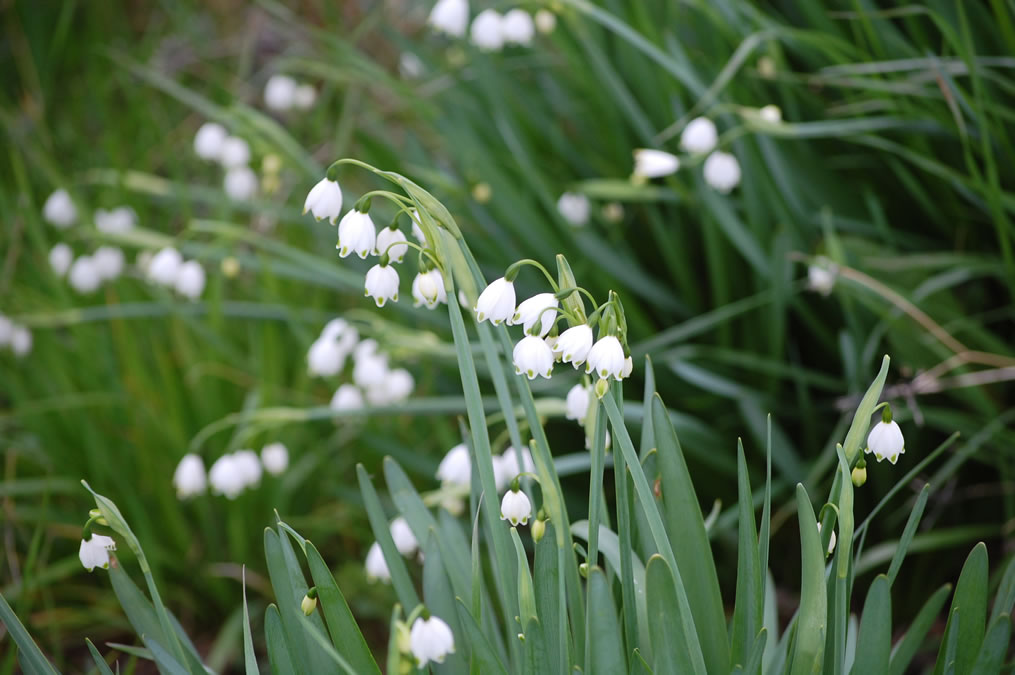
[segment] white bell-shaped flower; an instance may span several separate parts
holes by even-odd
[[[629,355],[625,358],[624,366],[621,372],[621,378],[625,379],[631,376],[634,366],[633,357]]]
[[[833,554],[837,542],[837,538],[834,529],[831,533],[827,550],[827,555],[829,556]],[[819,521],[817,524],[817,529],[819,536],[822,531],[822,525]]]
[[[178,498],[183,499],[204,493],[207,488],[207,477],[203,461],[200,456],[189,452],[181,460],[174,471],[173,482]]]
[[[397,302],[399,281],[398,273],[393,265],[383,265],[377,264],[369,269],[365,278],[365,296],[373,297],[377,306],[382,308],[388,299]]]
[[[97,265],[91,256],[79,256],[71,266],[68,275],[68,281],[73,289],[77,292],[83,294],[91,293],[97,289],[101,283],[102,278]]]
[[[245,201],[254,197],[257,192],[259,182],[256,174],[248,165],[229,167],[223,178],[223,188],[228,197],[235,201]]]
[[[285,472],[288,467],[289,461],[289,455],[288,450],[284,444],[280,442],[273,442],[263,447],[261,451],[261,461],[265,471],[274,476],[277,476]]]
[[[535,27],[541,34],[550,34],[555,30],[556,24],[556,16],[553,12],[546,9],[541,9],[536,12],[534,19]]]
[[[507,520],[513,526],[522,525],[526,525],[532,514],[532,508],[530,500],[525,493],[519,490],[508,490],[502,499],[500,510],[501,516],[501,520]]]
[[[123,272],[125,265],[125,257],[123,251],[117,247],[107,246],[101,246],[95,250],[91,257],[102,280],[107,281],[112,281],[119,277]]]
[[[343,318],[336,318],[329,321],[324,327],[321,332],[320,337],[337,341],[344,352],[350,352],[355,348],[359,341],[359,334],[355,327]]]
[[[467,445],[461,444],[452,447],[441,461],[436,472],[436,476],[443,484],[448,485],[469,486],[471,481],[471,461]]]
[[[77,213],[76,208],[69,194],[66,190],[61,188],[51,193],[43,205],[43,216],[46,221],[60,229],[64,229],[74,224],[77,220]]]
[[[73,250],[66,244],[61,242],[55,245],[51,250],[48,257],[50,266],[54,274],[58,277],[62,277],[66,275],[73,261]]]
[[[354,252],[363,260],[374,251],[376,244],[376,228],[368,213],[353,209],[344,216],[339,223],[338,232],[338,242],[337,247],[340,257],[344,258]]]
[[[407,241],[405,236],[399,228],[385,227],[378,232],[376,238],[374,254],[379,255],[387,254],[392,262],[401,263],[408,250],[408,244],[402,243]]]
[[[413,376],[405,369],[399,368],[388,371],[382,386],[386,395],[386,404],[401,403],[408,399],[414,390],[415,382]]]
[[[502,277],[490,283],[483,291],[477,300],[474,310],[476,314],[477,321],[481,322],[488,319],[496,326],[511,318],[515,312],[516,306],[516,296],[513,282]]]
[[[379,344],[372,338],[368,338],[359,342],[355,347],[353,351],[353,357],[357,362],[363,359],[375,356],[379,354]]]
[[[623,348],[619,340],[614,336],[603,336],[594,344],[589,352],[586,364],[586,373],[594,373],[601,379],[612,377],[617,380],[621,379],[625,364],[625,357]]]
[[[494,470],[496,483],[499,491],[505,487],[521,473],[535,473],[535,465],[531,453],[528,448],[522,448],[522,462],[519,466],[518,453],[516,447],[510,446],[502,454],[496,457],[499,461],[495,465]]]
[[[244,139],[234,136],[230,136],[223,140],[220,154],[218,159],[223,167],[227,169],[234,167],[244,166],[250,163],[251,153],[249,145]]]
[[[430,662],[443,663],[447,655],[455,652],[453,633],[447,623],[435,615],[425,619],[421,617],[416,619],[410,631],[410,649],[420,668],[424,667]]]
[[[22,325],[16,324],[12,326],[9,343],[12,351],[14,355],[20,358],[25,356],[30,353],[33,345],[33,339],[32,334],[28,328]]]
[[[308,373],[312,376],[330,377],[338,374],[343,368],[346,356],[338,340],[327,335],[323,335],[311,345],[307,355]]]
[[[634,154],[635,167],[633,172],[635,176],[651,179],[671,175],[679,169],[679,157],[663,151],[652,149],[635,149]]]
[[[435,31],[444,33],[452,37],[464,37],[467,28],[469,17],[469,6],[467,0],[438,0],[431,11],[427,21]]]
[[[565,221],[574,226],[579,227],[586,225],[589,219],[591,207],[588,199],[585,195],[578,193],[565,192],[559,198],[557,204],[558,211]]]
[[[551,348],[540,337],[528,335],[524,337],[515,346],[513,350],[513,363],[517,374],[525,374],[530,380],[540,376],[546,378],[550,378],[555,360]]]
[[[176,281],[183,259],[179,251],[171,247],[167,247],[160,250],[152,257],[147,266],[147,275],[152,282],[166,286],[175,286]]]
[[[715,125],[709,118],[699,117],[690,121],[685,127],[681,135],[680,144],[685,151],[694,154],[703,154],[711,152],[718,143],[718,133]]]
[[[591,397],[591,392],[590,387],[580,383],[573,386],[568,392],[565,402],[565,415],[566,419],[578,421],[577,422],[583,425],[588,411]]]
[[[297,83],[294,79],[286,75],[276,74],[269,78],[265,86],[264,93],[264,101],[267,108],[274,111],[284,111],[288,110],[294,106]]]
[[[333,226],[336,220],[341,213],[343,198],[341,188],[337,182],[324,178],[315,185],[307,195],[303,210],[305,215],[309,210],[316,220],[328,219]]]
[[[241,475],[245,487],[255,486],[259,484],[262,476],[263,469],[257,453],[250,449],[241,449],[233,453],[234,463]]]
[[[561,333],[555,344],[554,351],[560,355],[563,362],[572,364],[576,368],[585,362],[594,342],[593,330],[588,324],[580,324],[567,329]]]
[[[355,385],[349,384],[343,384],[337,389],[330,402],[330,408],[338,412],[359,410],[364,407],[364,401],[363,396],[359,389]]]
[[[389,530],[395,545],[400,554],[407,557],[413,555],[419,547],[418,542],[408,523],[404,517],[399,516],[390,523]]]
[[[530,45],[535,33],[535,28],[532,15],[520,8],[515,8],[505,13],[501,21],[501,31],[504,44]]]
[[[218,160],[221,155],[223,145],[228,133],[222,125],[214,122],[205,122],[198,130],[194,139],[194,150],[198,157],[207,160]]]
[[[830,267],[814,264],[808,266],[808,288],[825,296],[830,295],[834,288],[836,281],[837,274],[835,269]]]
[[[97,566],[108,570],[110,561],[109,551],[116,550],[116,542],[110,537],[96,534],[92,534],[89,540],[82,539],[79,549],[79,559],[84,568],[91,573]]]
[[[374,542],[368,551],[365,563],[365,568],[367,579],[372,582],[381,581],[386,582],[390,582],[391,576],[390,571],[387,565],[382,551],[378,543]]]
[[[197,261],[192,260],[181,263],[175,283],[175,288],[177,292],[191,300],[195,300],[199,298],[203,292],[206,282],[206,276],[204,268]]]
[[[526,335],[530,334],[537,321],[539,322],[539,328],[537,334],[541,337],[545,337],[554,324],[557,314],[555,310],[559,306],[559,302],[553,293],[541,293],[520,302],[509,321],[509,325],[523,325],[523,329]]]
[[[231,500],[239,496],[246,486],[246,472],[243,466],[243,462],[238,462],[233,452],[222,456],[213,463],[208,473],[208,481],[211,486],[213,493],[224,496]]]
[[[295,108],[305,111],[312,108],[317,98],[317,90],[312,84],[302,84],[297,86],[294,95],[293,104]]]
[[[353,370],[353,380],[357,386],[369,390],[383,386],[389,372],[387,356],[379,353],[366,354],[365,353],[355,359],[355,364]]]
[[[735,156],[727,152],[717,151],[707,157],[703,167],[703,173],[706,182],[717,191],[723,194],[728,194],[741,182],[741,169]]]
[[[107,233],[120,234],[128,232],[133,229],[137,221],[137,216],[135,211],[129,206],[122,206],[109,210],[97,209],[94,214],[93,219],[98,230]]]
[[[765,121],[772,124],[779,124],[782,120],[782,114],[781,109],[776,105],[770,104],[761,108],[758,112],[760,118]]]
[[[470,30],[470,38],[472,43],[482,51],[498,51],[503,47],[504,39],[502,28],[503,17],[498,11],[489,8],[482,11],[473,19]]]
[[[425,272],[418,273],[412,284],[412,293],[414,300],[414,306],[424,305],[429,309],[434,309],[441,303],[447,303],[447,296],[442,276],[439,270],[435,268]]]
[[[878,462],[887,459],[893,466],[897,461],[899,456],[905,452],[905,441],[899,425],[893,420],[879,421],[872,429],[868,435],[866,453],[873,453]]]

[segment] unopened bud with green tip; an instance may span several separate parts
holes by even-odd
[[[589,564],[586,562],[584,562],[579,565],[579,572],[582,577],[587,579],[589,574]]]
[[[315,610],[317,606],[318,591],[315,585],[308,590],[301,603],[301,609],[305,616],[310,616]]]
[[[541,508],[538,512],[536,518],[533,523],[531,529],[532,540],[537,543],[545,536],[547,519],[545,510]]]
[[[851,472],[851,479],[854,486],[859,487],[863,486],[867,480],[867,472],[865,460],[861,458]]]

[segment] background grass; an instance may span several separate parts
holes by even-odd
[[[913,552],[895,589],[897,622],[911,618],[930,585],[954,577],[972,540],[985,538],[1003,564],[1013,521],[1011,401],[1013,260],[1012,98],[1015,39],[1011,3],[739,2],[638,3],[567,0],[558,5],[558,30],[527,47],[490,55],[432,35],[423,25],[429,5],[421,3],[167,3],[145,6],[15,2],[4,11],[2,44],[4,159],[0,164],[0,311],[32,326],[36,344],[29,358],[0,355],[3,526],[5,554],[0,587],[50,654],[72,661],[85,633],[95,640],[121,636],[126,625],[103,577],[84,575],[74,553],[88,502],[78,478],[116,499],[134,526],[174,609],[225,663],[240,649],[238,566],[246,563],[253,591],[262,591],[261,531],[277,511],[320,546],[359,616],[388,616],[389,590],[358,583],[369,534],[350,471],[358,460],[376,469],[389,453],[426,486],[443,452],[459,441],[455,415],[465,410],[444,318],[400,304],[374,313],[360,291],[365,262],[333,256],[334,231],[298,214],[305,193],[332,159],[351,155],[408,175],[444,200],[491,278],[516,258],[567,255],[580,282],[602,298],[612,288],[624,299],[635,357],[651,354],[703,499],[735,502],[735,438],[742,436],[752,470],[762,474],[766,413],[772,413],[776,503],[787,502],[792,483],[825,484],[851,408],[886,351],[894,358],[889,395],[909,450],[896,467],[874,464],[856,497],[859,516],[874,506],[895,479],[956,430],[962,435],[874,524],[870,541],[897,539],[917,490],[927,480],[934,488]],[[45,255],[61,239],[84,253],[101,241],[89,222],[62,233],[41,222],[41,204],[60,185],[87,209],[128,204],[139,213],[140,229],[121,243],[133,252],[171,240],[206,265],[210,282],[200,303],[185,303],[131,276],[83,299],[50,273]],[[338,382],[309,379],[304,352],[327,318],[348,317],[413,372],[418,384],[411,407],[368,419],[332,421],[323,409]],[[180,504],[171,487],[172,470],[189,447],[198,446],[209,465],[223,451],[282,439],[294,454],[291,470],[234,502],[208,497]],[[714,118],[743,171],[743,184],[728,198],[709,190],[693,160],[672,178],[641,187],[629,183],[633,147],[676,150],[682,123],[701,113]],[[221,170],[197,160],[190,148],[196,127],[214,117],[252,142],[256,163],[271,153],[283,159],[279,188],[249,204],[231,203],[221,192]],[[263,84],[276,71],[317,84],[320,98],[311,112],[271,117],[260,104]],[[806,291],[802,258],[820,252],[843,269],[828,299]],[[951,358],[960,348],[992,354],[989,364],[959,364],[930,392],[915,376]],[[556,199],[566,189],[593,199],[593,219],[575,230],[556,214]],[[735,558],[735,515],[718,519],[713,542]],[[419,79],[400,79],[396,65],[403,50],[415,52],[427,68]],[[785,125],[760,125],[749,110],[772,102],[782,108]],[[582,451],[582,437],[562,420],[553,447]],[[559,375],[536,392],[560,398],[574,380]],[[341,181],[349,196],[378,186],[352,173]],[[791,594],[798,574],[792,561],[772,572]],[[237,257],[243,270],[232,279],[218,270],[223,256]],[[579,513],[588,477],[567,479]],[[621,202],[624,217],[611,222],[600,208]],[[541,290],[535,276],[522,276],[523,294]],[[488,202],[474,198],[479,183],[491,188]]]

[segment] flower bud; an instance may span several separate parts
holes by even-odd
[[[317,595],[318,595],[316,587],[311,587],[307,592],[301,603],[301,609],[306,616],[310,616],[315,611],[317,604]]]
[[[532,538],[534,542],[539,542],[545,534],[546,528],[546,521],[542,519],[537,519],[532,523],[531,532]]]
[[[865,463],[862,461],[852,470],[851,475],[852,482],[855,487],[861,487],[866,483],[867,477],[867,471]]]

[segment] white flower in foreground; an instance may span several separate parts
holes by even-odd
[[[473,19],[470,30],[470,38],[472,43],[482,51],[497,51],[502,48],[504,41],[502,30],[503,18],[500,13],[492,9],[486,9],[481,12]]]
[[[121,275],[125,266],[125,257],[123,252],[120,248],[109,246],[102,246],[95,250],[91,257],[101,279],[105,281],[109,281],[114,280]]]
[[[663,151],[652,149],[635,149],[634,154],[635,164],[633,174],[637,176],[651,179],[671,175],[679,169],[679,157]]]
[[[471,485],[471,462],[468,448],[464,443],[452,447],[441,461],[436,472],[436,476],[443,484],[465,486]]]
[[[448,624],[435,615],[425,619],[421,617],[416,619],[410,631],[410,649],[420,668],[424,667],[429,662],[443,663],[447,655],[455,652],[453,634]]]
[[[121,206],[110,210],[98,209],[94,213],[93,219],[98,230],[107,233],[125,233],[130,231],[136,225],[137,217],[136,213],[130,206]]]
[[[289,454],[285,445],[280,442],[274,442],[263,447],[261,451],[261,461],[265,470],[270,474],[276,476],[280,475],[288,468],[289,460]]]
[[[368,213],[353,209],[344,216],[339,223],[338,230],[338,248],[340,257],[344,258],[354,252],[363,260],[374,251],[376,244],[376,228]]]
[[[366,557],[365,566],[366,574],[369,581],[374,582],[379,580],[385,582],[389,582],[391,578],[390,572],[385,560],[383,553],[378,543],[374,542],[371,546]]]
[[[96,290],[99,286],[102,280],[100,273],[93,259],[89,256],[81,256],[74,261],[70,269],[68,275],[68,281],[74,290],[79,293],[84,294],[90,293]]]
[[[204,268],[197,261],[191,260],[182,263],[178,271],[175,283],[175,288],[177,292],[191,300],[195,300],[200,297],[203,292],[206,282],[206,276]]]
[[[251,153],[249,145],[244,139],[233,136],[229,136],[223,141],[220,153],[218,158],[221,164],[225,168],[229,168],[247,165],[251,157]]]
[[[286,75],[276,74],[269,78],[265,86],[263,95],[265,104],[269,109],[276,111],[284,111],[288,110],[294,106],[295,96],[296,90],[298,85],[294,79]]]
[[[565,192],[559,198],[557,204],[558,211],[565,220],[572,225],[578,227],[586,225],[589,219],[590,211],[590,203],[588,199],[585,195],[577,193]]]
[[[782,121],[782,116],[781,109],[772,103],[761,108],[758,112],[761,119],[772,124],[776,124]]]
[[[553,293],[540,293],[521,302],[508,322],[510,326],[522,324],[525,335],[529,335],[536,322],[540,322],[538,333],[539,337],[545,337],[554,324],[557,316],[556,310],[559,306],[559,302]]]
[[[418,548],[418,542],[410,527],[404,517],[396,517],[390,524],[389,530],[395,545],[400,554],[407,557],[411,556]]]
[[[213,122],[207,122],[200,127],[194,138],[194,151],[201,158],[207,160],[216,160],[220,157],[224,142],[228,135],[226,129],[220,124]]]
[[[222,456],[212,464],[208,474],[208,480],[211,486],[213,493],[224,496],[231,500],[239,496],[246,486],[246,473],[243,466],[237,460],[235,454],[230,453]]]
[[[33,344],[33,335],[27,327],[20,325],[13,325],[10,336],[10,347],[15,356],[19,357],[24,357],[31,351]]]
[[[300,110],[308,110],[313,106],[316,101],[317,95],[317,90],[312,84],[302,84],[297,86],[294,93],[293,106]]]
[[[341,188],[337,182],[324,178],[311,189],[306,198],[303,210],[304,214],[310,211],[316,220],[328,219],[333,226],[336,220],[341,213],[343,198]]]
[[[343,384],[337,389],[330,402],[330,409],[337,411],[348,411],[359,410],[364,407],[364,402],[362,394],[358,388],[351,384]]]
[[[412,293],[414,300],[414,306],[424,305],[429,309],[434,309],[441,303],[447,303],[447,296],[442,276],[439,270],[435,268],[426,272],[418,273],[412,284]]]
[[[61,242],[55,245],[51,250],[48,257],[50,266],[55,275],[59,277],[63,277],[69,269],[73,261],[73,253],[71,248],[66,244]]]
[[[568,392],[566,399],[566,408],[565,417],[570,420],[574,420],[583,425],[588,411],[591,395],[590,387],[580,383],[573,386]]]
[[[166,286],[174,286],[180,268],[183,263],[182,255],[174,248],[170,247],[166,247],[157,252],[151,259],[147,266],[147,273],[150,280],[158,284]]]
[[[73,202],[68,192],[61,188],[52,193],[45,202],[43,208],[43,216],[46,221],[58,228],[64,229],[74,224],[77,219],[77,212]]]
[[[526,525],[532,514],[532,509],[530,501],[523,491],[508,490],[505,494],[502,500],[500,509],[501,515],[501,520],[508,520],[514,527],[519,524]]]
[[[828,296],[834,288],[836,281],[836,273],[834,269],[826,266],[813,264],[808,267],[808,288],[821,294],[821,295]]]
[[[405,243],[407,240],[404,234],[399,228],[385,227],[377,233],[376,238],[374,254],[379,255],[387,253],[392,262],[401,263],[409,248]]]
[[[312,376],[330,377],[338,374],[343,368],[346,356],[339,342],[333,337],[326,335],[321,335],[311,346],[307,353],[308,373]]]
[[[507,44],[529,45],[534,37],[535,28],[532,16],[523,9],[515,8],[505,13],[501,21],[501,30],[503,42]]]
[[[834,529],[831,533],[827,550],[827,555],[832,555],[834,551],[837,542],[837,538]],[[817,524],[817,530],[820,536],[822,529],[822,525],[819,521]]]
[[[698,117],[688,123],[681,134],[680,145],[686,151],[693,154],[703,154],[713,151],[718,141],[718,133],[715,125],[710,119],[703,117]]]
[[[377,307],[383,307],[388,299],[397,302],[399,281],[398,274],[393,265],[383,265],[378,264],[369,269],[365,278],[365,288],[364,295],[375,299]]]
[[[550,11],[545,9],[541,9],[536,12],[534,19],[535,27],[540,33],[547,34],[552,33],[556,26],[556,15]]]
[[[478,297],[474,311],[479,322],[489,319],[495,326],[512,317],[515,311],[516,296],[513,282],[501,277],[490,283]]]
[[[437,32],[442,32],[453,37],[464,37],[467,28],[469,16],[469,6],[467,0],[438,0],[431,11],[427,21]]]
[[[632,374],[634,365],[633,357],[629,355],[625,358],[624,366],[621,372],[621,378],[628,378]]]
[[[203,461],[200,456],[189,452],[181,460],[174,471],[173,482],[178,498],[183,499],[204,493],[207,488],[207,477]]]
[[[550,378],[555,360],[551,349],[541,337],[531,336],[525,337],[514,346],[513,353],[513,363],[517,374],[526,374],[530,380],[539,376]]]
[[[357,386],[367,390],[382,387],[389,373],[387,356],[379,353],[364,354],[356,358],[353,370],[353,379]]]
[[[866,453],[873,453],[878,462],[887,459],[893,466],[897,461],[899,456],[905,452],[905,441],[899,425],[889,417],[888,421],[882,420],[875,425],[868,436]]]
[[[230,167],[226,172],[223,179],[223,188],[228,197],[235,201],[243,201],[251,199],[256,193],[258,188],[258,178],[255,172],[247,165]]]
[[[108,569],[110,560],[109,551],[116,550],[116,543],[111,537],[95,534],[91,534],[91,538],[87,540],[82,539],[79,549],[79,559],[84,568],[89,572],[93,571],[95,567],[100,567],[104,569]]]
[[[255,486],[259,484],[262,476],[262,466],[257,453],[250,449],[241,449],[233,453],[233,457],[234,465],[242,477],[244,483],[244,487],[251,486]]]
[[[621,379],[625,364],[625,357],[623,348],[619,340],[614,336],[606,336],[600,338],[592,347],[588,355],[586,366],[586,373],[594,373],[602,379],[612,377],[617,380]]]
[[[726,194],[732,191],[741,182],[741,169],[735,156],[727,152],[717,151],[707,157],[703,167],[705,181],[713,188],[721,193]]]
[[[572,363],[575,369],[585,362],[593,345],[594,339],[592,328],[586,324],[580,324],[567,329],[559,336],[553,351],[559,353],[563,362]]]

